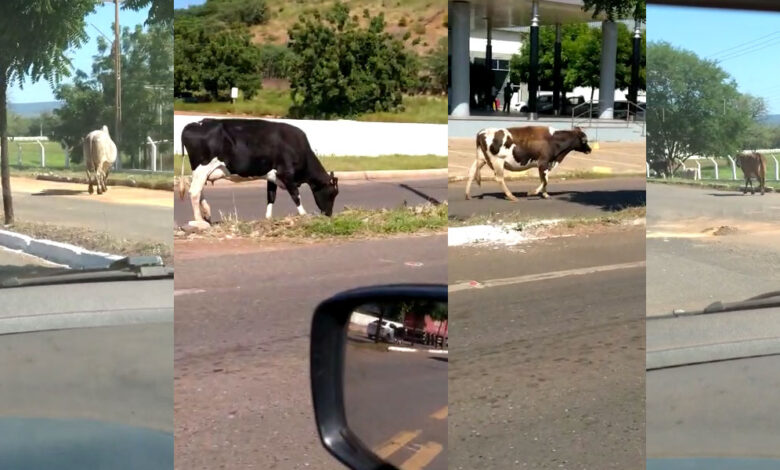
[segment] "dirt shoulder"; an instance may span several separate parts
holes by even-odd
[[[11,177],[11,191],[32,194],[40,194],[62,196],[88,200],[96,200],[109,203],[153,206],[173,208],[173,194],[169,191],[119,186],[110,186],[108,191],[101,195],[94,194],[90,196],[86,184],[71,182],[50,181],[21,177]]]

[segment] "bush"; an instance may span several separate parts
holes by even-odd
[[[285,79],[289,78],[289,74],[294,60],[294,53],[284,45],[266,44],[259,47],[259,53],[260,67],[263,78],[276,78]]]
[[[403,18],[399,19],[398,24],[399,27],[406,27],[408,23],[406,17],[401,17]]]
[[[421,35],[425,34],[426,30],[426,27],[424,23],[419,22],[415,24],[413,28],[413,32],[416,34]]]
[[[385,23],[383,14],[372,17],[366,13],[369,25],[363,28],[349,16],[349,8],[341,3],[337,3],[323,15],[317,12],[305,15],[289,31],[290,41],[289,46],[296,56],[290,75],[293,104],[290,112],[297,117],[322,117],[352,116],[369,112],[392,111],[400,108],[403,94],[413,86],[416,75],[415,62],[404,49],[403,44],[385,31]]]
[[[266,23],[268,10],[265,0],[207,0],[205,11],[207,15],[212,15],[222,21],[229,23],[239,23],[250,26]]]

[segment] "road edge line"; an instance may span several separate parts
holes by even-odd
[[[107,267],[113,262],[123,258],[123,256],[89,250],[75,245],[44,239],[36,239],[30,236],[6,230],[0,228],[0,244],[6,248],[23,252],[23,253],[43,259],[47,261],[77,269],[90,269]]]
[[[489,280],[481,282],[471,281],[466,281],[448,285],[448,294],[477,288],[482,289],[492,287],[498,287],[560,278],[572,276],[584,275],[623,269],[628,269],[646,266],[646,260],[609,265],[595,266],[534,274]]]

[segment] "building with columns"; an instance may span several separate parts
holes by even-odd
[[[528,84],[521,84],[519,91],[521,99],[527,101],[530,119],[537,119],[537,94],[527,92],[532,89],[539,91],[533,66],[538,60],[538,31],[540,26],[576,23],[587,23],[601,26],[603,34],[598,116],[603,119],[612,119],[614,110],[617,37],[617,24],[604,21],[606,16],[593,18],[592,13],[583,11],[581,0],[449,0],[450,84],[450,104],[449,109],[451,117],[466,117],[471,114],[470,105],[473,90],[470,64],[491,64],[491,72],[486,87],[502,88],[509,70],[509,61],[512,55],[518,53],[524,41],[530,41],[532,71]],[[625,22],[635,33],[636,74],[638,70],[639,26],[631,20]],[[553,91],[553,107],[558,110],[563,98],[561,79]],[[633,87],[627,93],[627,100],[635,103],[639,101],[638,90]],[[560,73],[560,42],[556,46],[556,73]]]

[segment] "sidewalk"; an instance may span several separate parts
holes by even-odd
[[[600,148],[587,155],[576,152],[570,153],[561,165],[552,172],[549,178],[554,179],[560,177],[574,177],[578,174],[591,173],[622,175],[645,175],[646,171],[645,161],[646,147],[645,142],[598,142]],[[448,157],[449,181],[462,181],[467,177],[469,168],[476,158],[476,146],[474,138],[462,138],[450,137],[448,141]],[[534,169],[523,172],[508,172],[506,179],[538,178],[538,171]],[[483,178],[492,179],[492,172],[486,166],[481,169]]]

